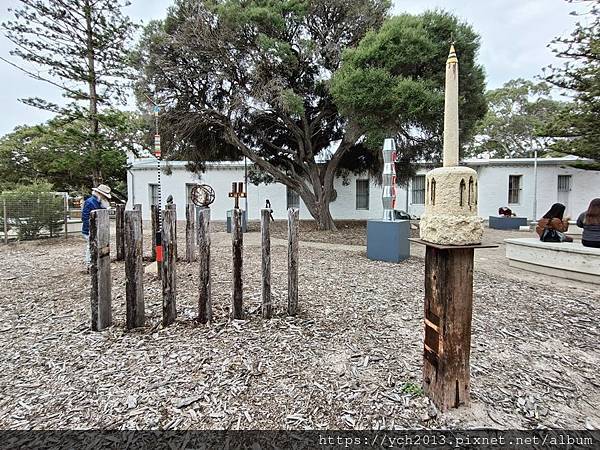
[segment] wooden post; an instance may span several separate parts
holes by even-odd
[[[233,264],[232,271],[233,276],[232,293],[232,317],[235,319],[243,319],[243,282],[242,278],[243,260],[243,245],[242,220],[242,212],[238,207],[232,210],[232,260]]]
[[[271,252],[270,231],[271,209],[261,209],[261,245],[262,251],[261,268],[262,288],[261,292],[262,302],[262,317],[269,320],[272,316],[271,285]]]
[[[7,246],[8,242],[8,223],[7,219],[8,219],[6,203],[6,199],[3,199],[3,214],[4,242]]]
[[[441,249],[427,244],[425,266],[425,335],[423,369],[424,391],[441,411],[470,404],[470,355],[473,288],[473,270],[474,248]]]
[[[115,219],[116,217],[116,237],[115,235],[116,243],[116,260],[121,262],[124,258],[125,251],[124,236],[124,223],[125,205],[120,204],[116,206]]]
[[[110,241],[110,222],[108,209],[92,211],[90,217],[90,243],[91,265],[90,269],[91,277],[91,329],[94,331],[100,331],[112,325],[111,292]]]
[[[288,211],[288,315],[296,315],[298,311],[298,258],[299,248],[298,244],[299,234],[299,210],[296,208],[290,208]]]
[[[187,204],[186,211],[186,260],[190,263],[196,260],[196,217],[196,205],[192,204]]]
[[[176,233],[175,229],[176,225],[176,210],[173,204],[169,206],[163,212],[162,241],[163,260],[162,267],[163,310],[163,318],[162,322],[163,326],[167,326],[174,322],[177,315],[176,304],[176,247],[175,243]]]
[[[212,309],[210,259],[210,208],[196,208],[197,220],[197,238],[198,248],[199,270],[199,297],[198,301],[199,315],[198,320],[204,324],[212,321]]]
[[[64,201],[64,215],[63,219],[64,227],[64,238],[68,240],[68,212],[69,208],[68,199],[68,194],[65,194]]]
[[[143,252],[142,214],[140,209],[138,210],[124,212],[124,249],[126,281],[126,328],[130,329],[144,326],[145,319],[143,281],[144,271],[142,258]]]

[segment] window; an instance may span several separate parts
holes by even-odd
[[[510,204],[519,204],[520,202],[521,183],[522,175],[509,175],[508,202]]]
[[[191,195],[192,193],[192,189],[198,184],[192,183],[194,184],[187,183],[186,186],[186,202],[189,206],[189,204],[193,204]]]
[[[369,180],[356,180],[356,210],[369,210]]]
[[[419,175],[412,178],[412,204],[425,204],[425,175]]]
[[[298,194],[293,190],[288,187],[287,188],[287,209],[294,208],[299,208],[300,206],[300,199]]]
[[[159,205],[160,201],[159,185],[157,184],[149,184],[149,189],[151,205]]]
[[[571,191],[571,175],[558,175],[558,192],[567,192]]]

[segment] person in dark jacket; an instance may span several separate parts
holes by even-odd
[[[582,245],[588,247],[600,248],[600,198],[595,198],[590,203],[587,211],[581,213],[577,220],[577,226],[583,228],[582,239]]]
[[[111,190],[107,185],[102,184],[97,187],[92,189],[92,195],[87,198],[84,203],[82,209],[82,235],[86,241],[85,248],[85,262],[89,270],[89,268],[91,261],[89,241],[89,225],[91,212],[100,209],[106,209],[110,206]]]
[[[555,203],[545,215],[537,222],[536,231],[541,239],[545,229],[553,229],[560,233],[562,237],[562,242],[571,242],[574,240],[570,237],[563,234],[568,230],[569,224],[569,217],[563,218],[566,207],[560,203]]]

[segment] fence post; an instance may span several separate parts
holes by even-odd
[[[163,212],[162,241],[163,260],[162,265],[163,314],[162,322],[163,326],[167,326],[174,322],[177,315],[176,304],[176,210],[175,205],[168,205]]]
[[[262,317],[269,320],[272,316],[271,287],[271,254],[270,231],[271,209],[261,209],[261,237],[262,257],[261,264],[262,286]]]
[[[69,207],[68,198],[68,194],[65,194],[64,199],[64,238],[68,240],[68,213]]]
[[[288,211],[288,315],[296,315],[298,311],[298,255],[299,221],[299,210],[296,208],[290,208]]]
[[[116,206],[115,218],[116,226],[116,260],[121,262],[124,258],[125,251],[124,234],[124,223],[125,205],[121,204]]]
[[[130,329],[144,326],[145,316],[144,304],[143,281],[144,270],[142,257],[143,255],[143,243],[142,220],[141,208],[133,211],[126,211],[124,214],[124,248],[126,283],[126,328]]]
[[[110,222],[108,209],[92,211],[90,217],[90,230],[91,278],[91,329],[94,331],[100,331],[112,325],[111,292],[110,242]]]
[[[232,317],[235,319],[243,319],[243,282],[242,278],[243,258],[243,247],[242,218],[242,214],[240,208],[234,208],[232,212],[232,260],[233,264],[232,273],[233,277],[232,294]]]
[[[8,225],[7,221],[8,217],[7,214],[6,199],[3,199],[3,214],[4,242],[6,246],[8,243]]]
[[[194,262],[196,259],[196,206],[192,203],[186,206],[186,258],[187,262]]]
[[[212,321],[211,275],[210,270],[210,208],[199,208],[196,210],[197,218],[197,238],[198,248],[199,270],[199,301],[198,305],[199,309],[199,321],[204,324],[208,322]]]

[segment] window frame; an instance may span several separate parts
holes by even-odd
[[[160,197],[158,187],[159,189],[159,184],[157,183],[148,183],[149,196],[150,202],[150,206],[156,205],[157,207],[160,203],[161,199]],[[159,201],[155,203],[155,197]],[[156,197],[154,191],[156,188]]]
[[[523,184],[522,182],[523,178],[523,174],[510,174],[508,178],[508,186],[507,197],[508,205],[520,205],[522,197],[521,195],[523,188]],[[514,179],[518,180],[517,188],[514,187],[512,181]],[[516,202],[510,200],[514,200],[514,196],[516,193]]]
[[[370,206],[370,179],[356,179],[355,186],[355,210],[369,210]],[[364,205],[359,205],[359,200],[364,202]],[[359,184],[362,186],[359,192]]]
[[[290,209],[291,208],[295,208],[300,209],[300,195],[288,186],[286,186],[286,211]],[[296,200],[293,205],[290,201],[291,198],[295,198]]]
[[[425,205],[426,185],[426,175],[422,175],[414,175],[411,179],[411,204],[416,205]],[[419,189],[415,189],[415,187],[418,183],[416,182],[417,178],[422,179],[422,189],[419,185]]]

